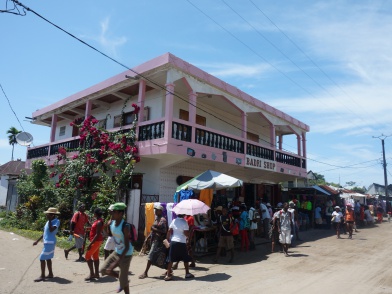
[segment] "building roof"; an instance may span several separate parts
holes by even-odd
[[[0,176],[3,175],[20,175],[23,169],[24,171],[25,169],[25,161],[17,160],[15,161],[10,161],[0,166]],[[30,173],[31,170],[27,169],[26,172]]]

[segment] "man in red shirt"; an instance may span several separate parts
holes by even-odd
[[[80,262],[84,262],[85,260],[83,257],[83,246],[85,234],[85,225],[90,223],[89,222],[88,217],[85,213],[85,204],[81,204],[79,207],[77,212],[75,212],[71,220],[71,228],[70,235],[76,236],[75,237],[75,245],[68,249],[64,249],[65,258],[67,259],[70,251],[76,248],[78,249],[79,257],[76,261]]]

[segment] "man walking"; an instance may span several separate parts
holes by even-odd
[[[231,255],[228,263],[233,263],[234,253],[234,241],[233,236],[230,230],[231,226],[234,221],[228,214],[227,208],[223,206],[222,210],[222,214],[219,219],[219,224],[218,229],[220,233],[220,234],[217,252],[215,259],[213,260],[215,264],[216,263],[218,262],[222,248],[227,248],[228,252],[229,250]]]
[[[283,205],[283,209],[279,211],[279,221],[277,222],[278,226],[278,230],[280,235],[279,238],[280,243],[282,244],[285,256],[289,256],[288,253],[288,247],[290,246],[291,242],[291,234],[292,218],[291,214],[288,210],[289,205],[286,201]]]
[[[71,220],[71,228],[70,235],[76,236],[75,237],[75,245],[68,249],[64,249],[65,258],[67,259],[70,251],[76,248],[78,249],[79,257],[76,261],[79,262],[84,262],[85,260],[83,257],[83,246],[85,234],[85,225],[89,223],[88,217],[86,213],[85,212],[85,204],[80,204],[80,205],[77,212],[75,212]]]
[[[263,231],[264,231],[264,238],[268,239],[269,237],[269,233],[270,223],[271,217],[268,209],[265,203],[261,202],[260,203],[260,208]]]

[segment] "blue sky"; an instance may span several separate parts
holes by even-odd
[[[325,175],[326,181],[344,184],[352,180],[359,186],[368,186],[373,183],[384,183],[383,177],[381,140],[371,137],[392,134],[392,105],[390,98],[392,91],[392,37],[392,2],[387,0],[351,1],[283,1],[235,0],[133,1],[118,0],[110,3],[96,0],[75,1],[23,0],[22,3],[49,20],[131,68],[168,51],[183,59],[302,121],[311,127],[307,137],[308,170]],[[26,17],[0,12],[0,83],[21,123],[21,126],[9,106],[4,94],[0,91],[0,165],[11,159],[11,149],[5,132],[12,126],[30,132],[34,137],[35,147],[49,141],[49,128],[33,125],[24,120],[34,111],[126,70],[60,31],[31,12],[27,12]],[[392,162],[392,136],[385,139],[387,164]],[[15,157],[25,159],[26,147],[15,146]],[[283,149],[295,151],[296,141],[284,141]],[[0,10],[13,7],[10,1],[0,0]]]

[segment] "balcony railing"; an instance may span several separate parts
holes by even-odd
[[[215,148],[243,154],[244,152],[244,142],[235,139],[202,129],[196,128],[195,143]]]
[[[290,155],[284,153],[278,152],[275,153],[276,161],[278,162],[294,166],[299,167],[301,167],[301,158]]]
[[[192,134],[192,127],[187,125],[175,122],[173,122],[172,125],[172,138],[183,141],[190,142],[191,142]]]
[[[165,123],[163,120],[162,122],[152,123],[154,124],[144,125],[139,127],[139,133],[138,140],[140,141],[144,141],[162,138],[164,138],[164,135]]]
[[[306,169],[306,159],[293,155],[288,154],[252,144],[246,143],[237,139],[226,136],[200,128],[194,128],[191,126],[177,122],[172,122],[172,129],[171,138],[191,143],[194,138],[194,143],[214,148],[241,154],[245,154],[245,143],[246,145],[246,155],[248,155],[281,163],[301,168]],[[57,154],[60,147],[64,147],[69,151],[74,151],[79,148],[80,140],[72,138],[72,140],[28,150],[27,159],[39,158]],[[139,126],[139,132],[138,141],[144,141],[164,138],[165,132],[165,121]],[[130,130],[125,129],[117,132],[125,132]],[[86,142],[87,146],[90,146],[89,142]]]
[[[274,159],[274,151],[260,146],[258,146],[251,144],[248,143],[247,146],[247,155],[249,155],[265,159],[273,161]]]

